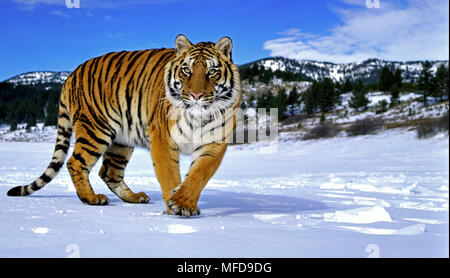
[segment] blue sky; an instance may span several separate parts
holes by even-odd
[[[234,42],[233,55],[235,63],[242,64],[265,57],[278,55],[300,59],[323,60],[334,62],[350,62],[375,57],[392,60],[448,59],[448,0],[409,0],[393,1],[379,0],[380,8],[368,8],[365,0],[325,0],[313,1],[216,0],[205,1],[193,0],[134,0],[130,1],[80,0],[80,8],[66,8],[66,0],[0,0],[0,81],[26,71],[45,70],[71,70],[87,59],[112,51],[172,47],[176,34],[183,33],[193,42],[206,41],[216,41],[227,34]]]

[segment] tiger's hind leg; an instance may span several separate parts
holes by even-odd
[[[91,169],[107,149],[112,140],[101,132],[95,132],[91,130],[84,124],[79,124],[74,127],[76,135],[76,141],[72,155],[68,161],[67,166],[78,196],[82,202],[91,205],[106,205],[109,203],[109,199],[103,194],[95,194],[91,186],[89,179],[89,174]]]
[[[103,163],[101,168],[99,172],[99,175],[113,193],[114,193],[121,199],[126,202],[135,203],[148,203],[149,198],[144,192],[135,193],[128,187],[124,181],[124,171],[127,164],[133,152],[133,149],[134,148],[113,143],[106,151],[103,156]]]

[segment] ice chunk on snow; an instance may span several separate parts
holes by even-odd
[[[415,193],[416,191],[417,183],[412,184],[412,185],[405,188],[399,189],[389,186],[383,186],[379,187],[369,184],[357,184],[347,183],[345,188],[352,190],[358,190],[364,192],[373,192],[389,194],[408,194]]]
[[[372,207],[365,207],[340,211],[335,211],[335,213],[324,213],[324,218],[325,222],[339,222],[356,223],[360,223],[362,224],[378,222],[379,221],[392,222],[390,214],[386,211],[384,207],[378,206]]]
[[[262,221],[270,221],[275,219],[278,218],[285,216],[284,214],[256,214],[255,213],[254,218],[258,219]]]
[[[363,227],[343,226],[339,226],[337,227],[342,228],[355,231],[363,234],[378,235],[419,235],[425,232],[425,224],[414,224],[416,225],[411,225],[406,227],[399,230],[393,229],[387,229],[377,228]]]
[[[443,224],[444,222],[437,220],[433,219],[429,219],[413,218],[402,218],[405,220],[417,222],[421,223],[430,224]]]
[[[343,184],[335,183],[331,182],[327,182],[325,183],[324,183],[320,185],[320,189],[345,189],[345,185]]]
[[[343,226],[339,226],[337,227],[355,231],[361,233],[365,234],[382,235],[390,235],[395,234],[397,230],[393,229],[387,229],[375,228],[363,227]]]
[[[422,224],[417,224],[405,227],[395,232],[395,234],[404,235],[419,235],[425,232],[425,224],[421,223]]]
[[[44,234],[48,233],[49,229],[45,227],[35,227],[37,228],[32,228],[32,231],[37,234]]]
[[[366,197],[355,196],[354,198],[353,196],[353,202],[358,205],[362,205],[371,206],[375,205],[377,200],[376,198]]]
[[[187,225],[177,224],[170,224],[172,225],[167,225],[168,231],[168,233],[176,234],[191,233],[198,232],[192,227]]]

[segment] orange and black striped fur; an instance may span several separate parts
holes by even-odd
[[[187,216],[199,214],[197,203],[202,190],[219,166],[224,155],[228,141],[236,124],[235,113],[241,101],[239,73],[231,58],[232,43],[230,38],[224,37],[217,43],[204,42],[193,45],[184,35],[179,35],[175,41],[176,49],[161,49],[115,52],[91,59],[79,66],[68,78],[62,88],[59,105],[58,131],[55,149],[49,166],[39,178],[27,186],[14,187],[8,191],[8,196],[26,196],[42,188],[54,178],[62,166],[69,148],[71,133],[76,133],[73,153],[66,164],[78,195],[82,202],[92,205],[106,205],[109,201],[105,195],[94,193],[89,181],[90,171],[99,158],[104,157],[99,174],[113,193],[126,202],[146,203],[150,198],[142,192],[133,194],[124,181],[124,171],[135,146],[149,147],[153,163],[168,213]],[[183,182],[180,177],[179,152],[192,154],[192,164]]]

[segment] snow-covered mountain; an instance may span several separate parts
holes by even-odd
[[[34,85],[48,83],[56,83],[63,84],[71,72],[65,71],[60,72],[50,71],[39,71],[35,72],[30,72],[17,75],[4,81],[7,82],[13,83],[16,85]]]
[[[288,71],[296,73],[301,73],[314,80],[322,79],[327,77],[337,81],[343,81],[349,78],[353,79],[357,79],[361,78],[364,82],[369,83],[377,82],[381,73],[381,69],[386,65],[393,71],[397,69],[401,70],[404,81],[409,82],[416,82],[422,69],[422,65],[424,61],[411,61],[405,62],[391,61],[387,61],[379,59],[370,59],[360,62],[336,64],[329,62],[324,62],[309,60],[298,60],[281,57],[271,57],[255,61],[241,66],[242,67],[249,67],[253,65],[263,66],[266,70],[270,69],[274,71],[278,70],[283,71]],[[444,64],[448,66],[448,61],[429,61],[432,65],[432,71],[435,72],[440,65]]]
[[[318,80],[328,77],[336,81],[343,81],[349,78],[353,79],[357,79],[361,78],[364,82],[369,83],[377,82],[381,73],[381,69],[386,65],[393,71],[397,69],[401,70],[405,82],[416,82],[422,69],[422,65],[424,61],[411,61],[405,62],[391,61],[387,61],[379,59],[370,59],[360,62],[337,64],[329,62],[325,62],[309,60],[298,60],[281,57],[269,57],[245,64],[239,66],[243,68],[254,65],[262,66],[266,69],[286,71],[303,74],[308,77],[314,80]],[[71,72],[65,71],[59,72],[51,71],[37,71],[20,74],[4,81],[23,85],[32,85],[48,83],[54,83],[63,84]],[[440,65],[444,64],[448,66],[449,61],[429,61],[432,65],[432,71],[435,72]]]

